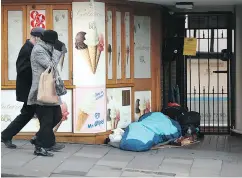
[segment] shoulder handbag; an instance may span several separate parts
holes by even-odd
[[[65,87],[64,83],[60,76],[57,68],[56,67],[56,66],[52,60],[51,61],[53,65],[54,72],[55,76],[54,74],[55,78],[54,76],[55,80],[55,85],[56,93],[58,96],[62,96],[66,94],[67,92],[66,88]],[[50,55],[51,57],[52,55],[53,54],[48,51]]]
[[[55,71],[55,86],[56,92],[58,96],[62,96],[66,94],[67,92],[66,88],[65,87],[64,83],[59,74],[58,70],[54,64],[53,62],[53,68]]]
[[[53,76],[53,68],[49,67],[41,74],[38,88],[37,100],[44,103],[57,104],[59,102],[58,97],[56,93],[55,86],[55,82]]]

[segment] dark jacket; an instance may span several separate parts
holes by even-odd
[[[32,83],[32,72],[30,58],[32,50],[34,46],[28,39],[25,44],[22,47],[19,53],[16,63],[17,76],[16,83],[16,100],[22,102],[27,102],[28,98],[28,97]]]

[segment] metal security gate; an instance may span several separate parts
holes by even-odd
[[[185,86],[184,92],[187,93],[184,97],[184,102],[189,109],[190,110],[199,112],[201,116],[201,132],[208,134],[229,134],[231,125],[230,120],[231,116],[230,109],[230,60],[221,60],[222,50],[226,49],[231,52],[233,47],[233,25],[231,17],[231,14],[189,14],[185,15],[186,19],[185,26],[185,37],[193,37],[197,39],[197,51],[196,56],[191,56],[193,57],[186,56],[183,64],[184,66],[185,82],[184,86]]]

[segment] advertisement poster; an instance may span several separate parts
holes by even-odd
[[[92,133],[105,132],[106,130],[106,104],[105,87],[81,87],[75,89],[74,96],[75,100],[74,101],[74,110],[75,114],[74,121],[74,132],[77,133]]]
[[[16,97],[15,90],[2,90],[1,93],[2,96],[1,101],[1,131],[3,131],[16,117],[16,116],[20,114],[20,111],[23,105],[22,101],[21,103],[16,101]],[[66,95],[62,97],[62,101],[66,103],[70,114],[68,115],[68,119],[62,123],[58,130],[58,132],[72,132],[72,91],[68,90]],[[36,132],[39,130],[40,124],[39,126],[39,121],[35,115],[32,120],[20,131],[23,132]]]
[[[136,91],[135,94],[135,107],[134,105],[135,109],[134,111],[135,115],[135,121],[138,121],[139,117],[146,113],[152,112],[151,111],[151,91]]]
[[[46,21],[45,10],[31,10],[29,15],[30,17],[30,32],[33,28],[37,27],[40,27],[45,29],[46,27]]]
[[[73,2],[72,6],[73,8],[73,41],[74,45],[73,52],[73,79],[74,85],[80,87],[95,86],[102,86],[106,84],[106,74],[105,51],[105,46],[104,42],[105,36],[105,4],[98,2]]]
[[[117,128],[126,128],[131,122],[131,88],[115,88],[111,89],[107,89],[107,130],[111,130]]]
[[[148,16],[134,16],[134,64],[135,69],[134,70],[134,77],[137,78],[151,78],[151,51],[150,53],[151,45],[151,32],[150,17]]]

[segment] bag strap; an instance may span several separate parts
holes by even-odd
[[[56,67],[57,67],[58,63],[56,66],[55,64],[51,58],[51,61],[53,65],[53,68],[55,71],[56,76],[55,74],[56,80],[57,83],[60,81],[56,79],[61,79],[60,75]],[[51,57],[52,59],[52,53],[51,52],[47,50],[47,51]]]

